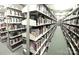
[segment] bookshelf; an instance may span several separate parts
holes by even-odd
[[[79,29],[78,31],[79,27],[79,20],[78,22],[79,16],[79,7],[77,7],[77,8],[70,12],[71,13],[67,15],[64,19],[62,23],[62,26],[61,27],[64,35],[67,41],[68,45],[70,48],[72,52],[72,54],[77,55],[79,54],[79,39],[78,41],[79,35]]]
[[[5,13],[4,17],[5,16],[6,27],[7,33],[7,44],[8,48],[12,51],[14,51],[20,47],[22,46],[23,41],[22,34],[22,30],[25,29],[22,25],[21,22],[23,18],[22,11],[11,7],[7,7],[4,9],[6,9]]]
[[[0,12],[0,41],[3,42],[8,41],[6,40],[7,36],[6,31],[7,33],[6,28],[6,23],[3,21],[5,20],[4,16],[4,12]]]
[[[44,54],[47,50],[49,45],[49,41],[50,42],[54,32],[56,28],[56,19],[47,6],[48,5],[42,4],[38,4],[36,5],[29,5],[29,16],[30,14],[29,19],[29,25],[27,24],[28,22],[27,16],[28,18],[27,14],[28,14],[27,6],[23,8],[23,10],[22,11],[25,17],[23,17],[27,19],[22,20],[22,26],[23,24],[26,28],[27,30],[28,27],[26,26],[29,26],[29,29],[30,31],[27,33],[27,31],[21,35],[26,38],[28,38],[29,42],[29,48],[26,48],[31,50],[26,52],[26,53],[29,52],[29,54],[36,55],[40,55]],[[29,39],[28,36],[26,37],[26,33],[27,35],[29,32]]]

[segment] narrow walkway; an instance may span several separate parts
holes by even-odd
[[[53,38],[50,44],[50,47],[49,47],[47,55],[69,55],[68,49],[64,36],[60,27],[58,26],[56,30],[55,31]]]

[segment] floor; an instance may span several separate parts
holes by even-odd
[[[56,30],[55,31],[53,38],[50,44],[50,47],[49,47],[47,55],[69,55],[70,53],[67,46],[64,36],[60,27],[58,26]]]
[[[21,47],[14,52],[10,51],[7,47],[6,42],[5,43],[1,43],[0,41],[0,55],[23,55],[23,52],[22,47]]]

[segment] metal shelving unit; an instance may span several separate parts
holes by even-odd
[[[14,51],[20,47],[22,46],[23,41],[22,34],[22,30],[25,29],[22,25],[21,23],[23,18],[22,11],[18,9],[11,7],[5,7],[7,8],[3,8],[5,9],[4,16],[5,17],[4,21],[6,24],[6,31],[1,33],[6,33],[7,34],[6,38],[7,36],[6,40],[7,38],[7,45],[9,49],[13,52]],[[13,6],[13,5],[12,4],[12,6]]]
[[[79,39],[78,41],[79,35],[79,31],[78,33],[79,29],[78,31],[79,27],[79,19],[78,21],[79,17],[79,7],[77,7],[77,8],[68,14],[64,19],[61,26],[63,33],[67,41],[68,45],[70,48],[72,52],[72,54],[77,55],[79,54]]]
[[[29,47],[25,47],[24,51],[26,49],[27,52],[24,52],[27,54],[40,55],[44,54],[44,51],[45,53],[49,45],[48,43],[49,43],[51,39],[50,39],[53,35],[54,32],[56,28],[56,19],[47,6],[48,5],[43,4],[39,4],[37,5],[29,5],[29,9],[27,8],[28,6],[28,4],[23,10],[24,15],[26,15],[25,19],[26,17],[26,19],[22,21],[23,23],[21,24],[25,25],[27,30],[23,35],[26,35],[23,37],[26,37],[27,41],[26,39],[27,43],[25,44]],[[36,7],[34,9],[31,7]],[[37,35],[35,37],[34,34],[35,34]],[[30,14],[30,18],[29,16]],[[36,30],[37,32],[35,32]],[[39,33],[37,34],[35,33]]]

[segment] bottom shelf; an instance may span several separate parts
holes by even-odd
[[[23,42],[22,41],[12,46],[8,45],[10,46],[8,46],[9,48],[12,52],[19,48],[20,47],[21,47]]]

